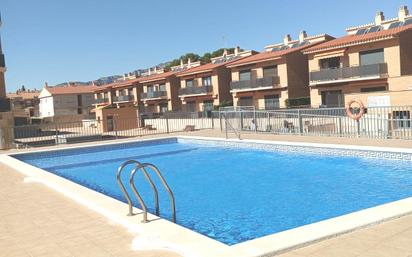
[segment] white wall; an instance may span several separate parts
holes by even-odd
[[[40,98],[39,107],[39,113],[40,117],[53,117],[54,115],[54,101],[52,96],[46,96],[48,97]]]

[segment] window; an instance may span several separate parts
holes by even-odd
[[[203,110],[206,111],[213,111],[213,100],[207,100],[203,101]]]
[[[360,92],[371,92],[386,91],[386,87],[384,86],[380,86],[378,87],[372,87],[362,88],[361,87]]]
[[[202,80],[202,85],[205,86],[211,86],[212,84],[211,78],[210,76],[208,77],[203,77]]]
[[[319,64],[321,69],[328,69],[339,68],[340,66],[340,58],[338,57],[331,57],[333,58],[329,58],[321,59]]]
[[[194,86],[194,82],[193,79],[189,79],[191,80],[186,80],[186,87],[193,87]]]
[[[382,49],[375,49],[377,50],[373,50],[361,52],[359,54],[360,61],[360,65],[366,65],[375,64],[384,63],[384,50]]]
[[[83,112],[82,108],[78,108],[77,111],[78,114],[82,114]]]
[[[109,97],[108,98],[108,93],[106,91],[104,94],[104,99],[108,99]]]
[[[279,100],[279,96],[277,95],[265,95],[264,98],[265,110],[269,110],[278,109],[280,107]]]
[[[78,106],[82,106],[82,95],[77,95],[77,104]]]
[[[341,91],[339,90],[335,91],[323,91],[321,92],[322,104],[323,107],[343,107],[344,105],[343,96]]]
[[[120,91],[120,96],[124,96],[127,95],[127,89],[124,89]]]
[[[147,92],[154,92],[154,87],[152,84],[151,86],[147,86]]]
[[[160,113],[161,111],[163,113],[168,111],[168,104],[166,103],[160,103],[159,105],[160,109]]]
[[[249,70],[243,70],[245,71],[240,71],[239,74],[239,81],[247,81],[251,80],[251,71]]]
[[[189,112],[195,112],[196,110],[196,102],[194,101],[189,101],[191,102],[187,102],[186,105],[186,111]]]
[[[166,91],[166,85],[164,84],[160,84],[159,87],[159,91],[164,92]]]
[[[240,97],[238,101],[238,106],[254,106],[253,102],[253,98],[252,96],[249,96],[245,97]]]
[[[128,95],[133,96],[134,95],[133,90],[133,88],[129,88],[131,89],[128,89]]]
[[[278,75],[277,66],[270,66],[268,67],[264,67],[263,70],[263,77],[273,77]]]
[[[394,123],[395,129],[402,128],[410,128],[411,126],[411,120],[410,111],[394,111],[393,114]]]

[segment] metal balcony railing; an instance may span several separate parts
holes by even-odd
[[[150,92],[142,93],[141,95],[141,99],[145,99],[158,98],[162,97],[167,96],[167,92],[165,91],[152,91],[154,92]]]
[[[99,99],[95,99],[95,104],[102,104],[107,103],[110,101],[106,98],[97,98]]]
[[[133,95],[126,95],[122,96],[117,96],[113,98],[113,102],[126,102],[133,101],[134,99]]]
[[[211,93],[213,89],[214,88],[210,85],[211,86],[200,86],[188,87],[179,89],[179,95],[189,95],[204,94]]]
[[[364,65],[358,66],[344,67],[340,68],[324,69],[310,72],[310,82],[318,82],[338,80],[346,79],[350,79],[370,77],[379,76],[383,77],[383,76],[387,75],[387,63],[380,63],[376,64]]]
[[[236,81],[232,81],[231,84],[231,89],[233,90],[252,89],[256,89],[266,87],[272,87],[280,85],[279,81],[279,77],[277,76],[272,76],[270,77],[265,77],[252,80]]]
[[[5,60],[4,55],[0,53],[0,68],[4,68],[5,66]]]

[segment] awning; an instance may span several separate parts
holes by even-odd
[[[323,53],[316,54],[315,53],[314,58],[328,58],[344,56],[346,49],[343,49],[341,50]]]
[[[100,110],[105,109],[105,108],[110,106],[110,104],[105,105],[99,106],[91,110],[91,112],[97,112],[95,111]]]

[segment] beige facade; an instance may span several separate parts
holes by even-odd
[[[252,56],[228,65],[231,70],[231,92],[233,96],[233,102],[234,106],[253,106],[259,109],[271,109],[284,108],[288,107],[290,99],[308,99],[310,95],[308,85],[308,74],[307,57],[300,50],[332,39],[332,36],[324,35],[308,37],[304,31],[299,36],[299,40],[291,40],[289,35],[285,36],[284,43],[268,46],[266,47],[264,52]]]
[[[178,97],[179,81],[174,74],[171,74],[158,80],[145,82],[141,82],[142,92],[140,99],[143,105],[142,106],[145,113],[161,113],[169,111],[181,111],[181,103]]]
[[[104,108],[96,108],[96,119],[98,128],[103,132],[118,131],[131,129],[140,127],[140,121],[138,117],[138,111],[136,107],[132,106],[112,106]]]
[[[412,26],[402,26],[402,22],[407,18],[401,16],[385,21],[378,12],[375,23],[347,29],[349,35],[303,51],[308,55],[308,62],[310,73],[310,80],[309,84],[312,107],[334,107],[343,106],[353,99],[361,100],[365,106],[399,106],[412,105]],[[380,31],[358,35],[363,28],[367,30],[373,27],[379,27]],[[391,23],[401,22],[401,26],[391,29]]]

